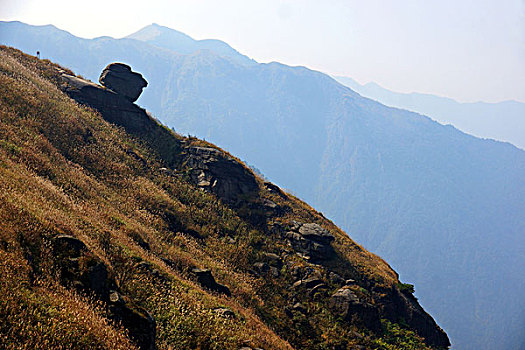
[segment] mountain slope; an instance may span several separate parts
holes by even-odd
[[[409,110],[426,115],[443,124],[450,124],[463,131],[475,136],[509,142],[525,150],[525,104],[514,101],[507,101],[496,103],[477,102],[473,103],[460,103],[452,99],[428,94],[414,93],[399,93],[388,90],[374,83],[360,84],[348,77],[334,77],[338,81],[364,96],[378,101],[386,105]]]
[[[452,127],[440,125],[421,115],[388,107],[362,97],[323,74],[299,67],[289,67],[279,64],[240,65],[210,51],[182,55],[131,39],[83,41],[78,50],[69,51],[57,43],[51,43],[44,50],[28,25],[24,39],[11,35],[8,23],[0,31],[1,39],[18,46],[20,41],[30,49],[54,54],[59,62],[76,68],[76,59],[85,62],[86,67],[78,67],[79,72],[96,81],[101,70],[112,59],[129,63],[144,74],[151,84],[139,100],[170,126],[182,132],[203,137],[227,148],[259,169],[269,178],[305,199],[347,230],[352,237],[369,249],[382,255],[400,272],[403,279],[416,284],[416,293],[421,302],[448,332],[456,349],[519,349],[523,343],[524,305],[519,292],[525,287],[520,273],[525,267],[524,251],[525,213],[524,152],[510,145],[465,135]]]
[[[420,349],[447,347],[447,336],[418,304],[407,286],[399,282],[396,273],[380,258],[362,249],[327,219],[301,201],[260,180],[231,155],[202,140],[182,137],[168,130],[115,89],[111,90],[75,76],[71,71],[9,48],[0,46],[0,217],[3,226],[0,232],[0,290],[4,297],[0,302],[0,340],[4,349],[67,347],[71,348],[144,349],[166,348],[187,349],[226,349],[251,348],[282,349],[353,348],[358,345],[366,348],[391,349],[410,346]]]

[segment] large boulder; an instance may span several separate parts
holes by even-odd
[[[135,102],[142,92],[143,88],[147,86],[147,81],[143,78],[141,74],[131,71],[131,67],[122,63],[110,63],[103,71],[99,79],[100,84],[107,88],[123,96],[131,102]]]
[[[379,310],[374,305],[361,301],[352,290],[346,288],[342,288],[333,294],[330,300],[329,305],[333,312],[344,319],[353,323],[361,321],[367,328],[377,331],[381,329],[380,317]]]
[[[109,318],[121,324],[127,331],[132,340],[136,343],[141,350],[155,350],[156,324],[154,318],[145,310],[137,306],[127,297],[118,292],[117,284],[108,267],[83,241],[75,237],[68,235],[59,234],[53,238],[52,242],[54,262],[64,285],[73,287],[78,290],[94,297],[108,304],[109,308]]]
[[[203,269],[195,268],[191,271],[196,278],[198,283],[202,286],[208,289],[218,293],[228,295],[226,296],[231,296],[231,292],[230,292],[229,288],[221,284],[217,283],[210,270],[208,269]]]
[[[330,243],[334,240],[334,236],[329,231],[314,223],[307,223],[305,224],[296,222],[292,228],[285,235],[293,249],[300,255],[306,259],[315,262],[320,262],[324,260],[329,260],[333,255],[333,250]]]
[[[202,189],[209,191],[215,194],[220,198],[230,204],[234,204],[242,197],[254,192],[258,191],[258,186],[254,175],[240,163],[225,153],[217,149],[209,147],[197,147],[191,146],[186,149],[186,157],[185,164],[191,171],[190,175],[193,182]]]
[[[323,228],[319,225],[315,223],[306,223],[301,226],[298,231],[304,238],[315,241],[327,245],[331,243],[334,239],[334,236],[327,230]]]

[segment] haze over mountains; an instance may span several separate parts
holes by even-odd
[[[243,56],[224,43],[197,41],[164,27],[152,25],[123,39],[99,38],[90,40],[77,38],[52,26],[36,27],[13,22],[0,25],[0,42],[30,52],[40,51],[44,58],[50,58],[95,81],[103,67],[112,61],[123,61],[142,73],[151,84],[138,101],[165,123],[182,133],[203,137],[220,145],[259,168],[267,177],[311,203],[348,232],[351,237],[388,261],[401,275],[402,280],[416,285],[416,293],[421,303],[448,333],[455,349],[520,349],[524,346],[525,302],[522,296],[524,288],[525,252],[525,152],[509,144],[474,137],[415,113],[388,107],[363,97],[324,74],[301,67],[290,67],[277,63],[259,64]]]
[[[429,94],[413,93],[401,93],[388,90],[373,82],[361,84],[349,77],[335,77],[335,79],[344,85],[349,87],[363,96],[376,100],[386,105],[409,110],[426,115],[443,124],[450,124],[465,132],[475,136],[509,142],[520,148],[525,150],[525,103],[514,101],[506,101],[495,103],[478,102],[472,103],[461,103],[449,98]]]

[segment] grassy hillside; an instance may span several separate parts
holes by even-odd
[[[173,159],[183,159],[188,147],[201,146],[214,147],[201,140],[184,138],[150,120],[151,128],[164,135],[161,144],[126,133],[125,128],[110,124],[96,111],[78,104],[61,91],[66,88],[61,73],[72,73],[46,60],[39,60],[13,49],[0,47],[0,280],[0,344],[7,349],[93,348],[114,349],[153,348],[151,338],[158,349],[237,349],[243,346],[268,349],[350,349],[357,345],[377,349],[424,349],[437,342],[428,340],[424,346],[421,327],[411,326],[408,320],[418,309],[417,303],[386,262],[360,247],[328,220],[304,203],[257,178],[258,189],[233,207],[193,183],[183,162],[175,169],[165,162],[167,150],[174,152]],[[335,237],[330,255],[320,263],[297,254],[286,235],[298,223],[317,223]],[[343,288],[360,300],[352,317],[343,318],[333,310],[333,294]],[[216,289],[200,280],[197,268],[210,270],[218,285],[228,289]],[[376,310],[381,327],[372,327],[361,310]],[[313,291],[299,281],[312,281],[312,275],[326,286]],[[274,203],[263,210],[259,203]],[[441,334],[436,325],[430,333]]]

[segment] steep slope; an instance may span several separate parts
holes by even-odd
[[[334,77],[337,81],[349,87],[363,96],[376,100],[388,106],[405,109],[426,115],[443,124],[451,124],[455,127],[465,132],[479,137],[495,139],[501,141],[509,142],[520,148],[525,150],[525,103],[513,101],[507,101],[496,103],[477,102],[473,103],[461,103],[452,99],[429,94],[413,93],[400,93],[391,91],[373,83],[368,83],[363,85],[348,77]]]
[[[338,223],[367,248],[387,258],[406,280],[417,285],[416,293],[421,302],[448,332],[456,349],[519,349],[525,340],[521,331],[525,322],[525,304],[519,292],[525,287],[520,271],[525,268],[525,222],[524,152],[507,144],[475,138],[416,114],[388,107],[362,97],[323,74],[299,67],[288,67],[277,63],[254,65],[239,65],[210,51],[183,55],[130,39],[84,41],[75,51],[51,42],[44,50],[38,35],[31,34],[31,26],[26,26],[24,39],[11,34],[8,24],[4,24],[0,33],[2,40],[18,46],[20,41],[33,52],[39,49],[67,66],[75,67],[77,58],[89,66],[74,68],[95,81],[104,65],[114,60],[130,63],[152,83],[139,100],[170,126],[189,134],[200,136],[219,144],[257,167],[271,180],[299,195]]]
[[[362,249],[327,219],[301,201],[281,191],[277,186],[259,179],[231,155],[206,142],[177,135],[160,124],[132,101],[133,95],[113,84],[111,90],[75,76],[72,72],[10,48],[0,47],[0,219],[3,225],[0,234],[0,290],[4,296],[0,302],[0,340],[3,348],[67,348],[178,349],[273,349],[366,348],[383,349],[448,347],[447,336],[418,304],[409,285],[400,283],[395,272],[380,258]],[[115,74],[133,74],[118,64],[105,69]]]

